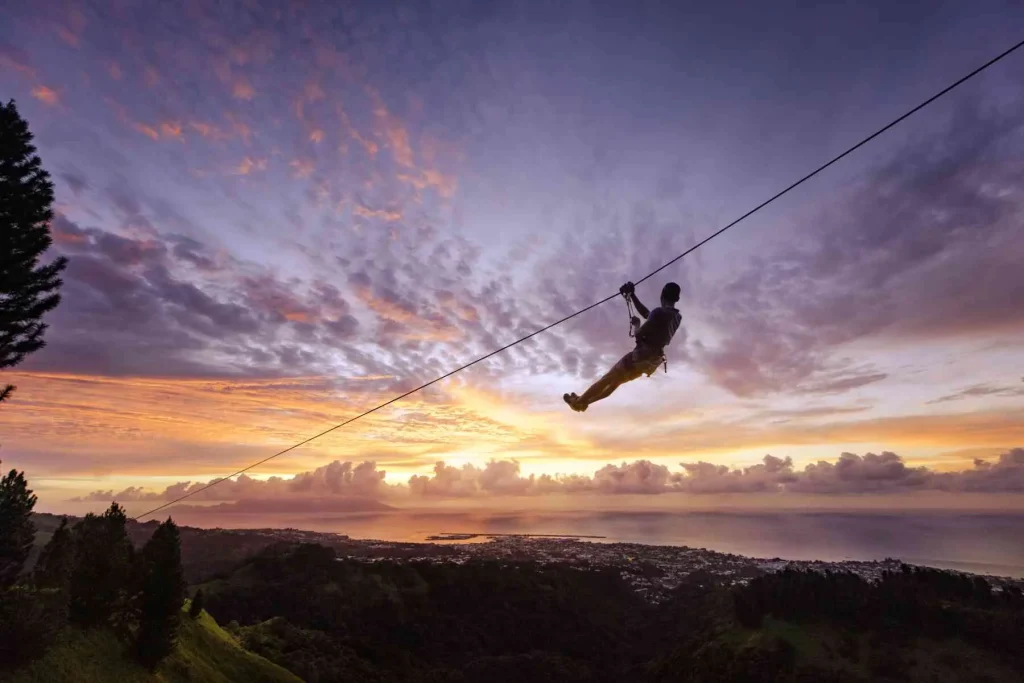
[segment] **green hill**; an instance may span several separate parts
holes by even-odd
[[[15,672],[9,683],[51,683],[55,681],[70,683],[170,683],[178,682],[203,683],[232,683],[238,681],[253,683],[300,683],[300,679],[277,665],[240,647],[231,636],[220,627],[213,618],[204,612],[197,620],[182,618],[178,645],[174,653],[163,662],[156,673],[147,672],[125,654],[124,648],[111,633],[104,631],[83,631],[73,628],[66,629],[52,649],[41,659]]]

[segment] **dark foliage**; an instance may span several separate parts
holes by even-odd
[[[427,672],[444,677],[457,671],[490,673],[501,662],[522,661],[524,667],[592,673],[590,681],[615,680],[623,662],[634,658],[623,649],[632,646],[630,628],[640,628],[650,608],[611,571],[582,571],[565,567],[472,562],[461,566],[426,563],[366,563],[336,560],[332,550],[316,545],[269,549],[237,572],[239,582],[206,594],[207,609],[221,622],[236,620],[243,624],[244,642],[260,653],[300,673],[307,681],[418,680]],[[272,627],[259,624],[276,616]]]
[[[786,571],[757,579],[733,593],[736,614],[739,621],[747,627],[757,626],[766,615],[797,622],[820,621],[840,624],[876,634],[868,667],[877,675],[898,679],[907,668],[900,655],[900,648],[909,638],[921,636],[933,639],[960,638],[1001,658],[1024,671],[1024,653],[1019,646],[1024,640],[1024,601],[1019,590],[1013,587],[996,594],[986,579],[904,565],[900,571],[887,572],[874,585],[850,573]],[[847,645],[849,658],[856,658],[857,654]]]
[[[71,573],[74,550],[74,544],[71,531],[68,527],[67,517],[64,517],[39,556],[33,571],[33,584],[38,588],[46,588],[53,589],[66,593]]]
[[[0,590],[10,587],[18,580],[35,539],[35,527],[31,520],[31,514],[37,498],[28,487],[23,473],[12,470],[0,480]]]
[[[139,560],[141,576],[141,594],[139,604],[139,624],[135,642],[135,651],[140,663],[152,670],[174,650],[182,605],[186,596],[181,561],[180,539],[177,527],[171,519],[167,519],[156,531],[143,548]]]
[[[188,613],[190,618],[197,619],[201,614],[203,610],[205,601],[202,589],[200,587],[195,593],[191,601],[189,611]]]
[[[69,584],[69,615],[72,622],[85,627],[90,627],[122,623],[122,635],[130,629],[129,615],[134,594],[132,567],[134,552],[125,530],[126,516],[122,507],[113,502],[111,506],[102,516],[89,514],[73,528],[73,567]]]
[[[66,259],[59,258],[46,265],[39,265],[39,259],[52,243],[48,224],[52,218],[53,187],[32,143],[33,137],[26,122],[20,117],[14,102],[0,105],[0,369],[13,367],[44,345],[43,337],[46,327],[41,318],[59,304],[60,273],[66,266]],[[15,388],[10,385],[0,385],[0,403],[8,398]]]
[[[261,623],[247,627],[229,626],[235,633],[244,647],[288,669],[308,683],[327,683],[331,681],[357,681],[361,682],[382,681],[381,677],[371,664],[362,660],[352,648],[339,644],[336,638],[322,631],[300,628],[282,617],[276,617]]]
[[[940,630],[926,624],[931,610],[974,615],[955,624],[978,629],[984,616],[1007,630],[957,634],[994,658],[1013,665],[1008,646],[1021,634],[1011,622],[1024,612],[1018,593],[993,594],[986,583],[943,572],[898,572],[873,585],[851,575],[785,572],[760,578],[745,587],[727,588],[707,573],[694,573],[660,605],[645,604],[612,572],[590,568],[492,561],[459,564],[368,562],[337,559],[328,547],[284,545],[268,549],[210,586],[206,595],[207,609],[220,621],[239,620],[233,628],[244,645],[314,683],[338,681],[428,681],[455,683],[518,681],[649,681],[823,683],[914,680],[914,638],[940,638]],[[830,633],[829,660],[806,660],[779,623],[806,634]]]
[[[17,667],[42,656],[53,643],[65,621],[65,616],[62,596],[53,590],[39,591],[23,586],[17,586],[0,592],[0,671]]]

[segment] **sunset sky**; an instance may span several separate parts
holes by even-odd
[[[1024,7],[1007,1],[808,3],[500,2],[175,2],[42,0],[6,6],[0,29],[0,99],[15,98],[56,186],[53,253],[69,256],[61,307],[48,316],[47,348],[1,376],[19,389],[0,409],[0,454],[6,467],[24,469],[45,511],[104,507],[114,495],[136,512],[286,447],[614,292],[674,256],[1023,37]],[[650,306],[667,279],[682,285],[682,327],[669,349],[668,373],[636,381],[582,415],[568,410],[560,395],[582,390],[630,347],[625,304],[615,300],[469,370],[220,486],[208,501],[377,498],[393,502],[518,496],[670,493],[663,506],[712,494],[820,495],[930,493],[1021,505],[1024,478],[1024,49],[638,288]]]

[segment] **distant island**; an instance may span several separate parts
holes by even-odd
[[[521,533],[461,532],[441,532],[438,534],[426,536],[426,541],[441,541],[470,540],[476,538],[549,538],[572,539],[606,539],[606,536],[573,534],[537,534]]]

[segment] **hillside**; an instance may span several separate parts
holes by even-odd
[[[872,584],[852,574],[785,571],[729,587],[707,572],[694,572],[659,605],[643,601],[616,572],[570,565],[491,561],[455,563],[338,560],[330,548],[306,546],[269,548],[228,574],[203,585],[207,608],[223,622],[238,621],[236,633],[245,647],[309,680],[343,683],[427,680],[452,683],[497,683],[529,680],[724,683],[866,683],[870,681],[1011,683],[1021,681],[1024,662],[1017,647],[1024,632],[1024,606],[1020,592],[993,592],[987,583],[937,571],[903,568]]]
[[[67,629],[55,645],[44,657],[12,675],[9,683],[50,683],[57,681],[68,683],[231,683],[238,681],[257,683],[299,683],[300,679],[273,663],[240,647],[230,635],[222,629],[210,615],[203,613],[198,620],[182,619],[178,647],[154,675],[149,673],[124,654],[124,648],[111,633],[99,630],[86,632],[73,628]]]

